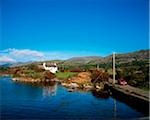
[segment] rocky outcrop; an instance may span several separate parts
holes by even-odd
[[[78,89],[82,89],[87,91],[93,89],[93,86],[91,82],[91,73],[89,72],[80,72],[79,74],[73,77],[68,79],[68,80],[63,81],[61,84],[64,86],[69,88],[69,92],[70,90],[71,92],[77,89],[78,87]]]
[[[24,82],[36,83],[45,82],[57,81],[55,74],[52,73],[48,71],[46,71],[38,73],[32,72],[34,73],[28,73],[28,74],[24,72],[21,70],[17,70],[14,74],[13,81]]]
[[[67,79],[71,82],[75,82],[73,83],[81,84],[90,83],[91,81],[91,73],[89,72],[80,72],[77,76],[71,77],[73,78]]]

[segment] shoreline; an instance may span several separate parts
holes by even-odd
[[[85,84],[81,84],[83,85],[74,82],[70,82],[69,80],[69,82],[65,80],[61,80],[57,79],[58,78],[44,80],[40,79],[35,79],[27,77],[12,77],[12,81],[17,82],[27,83],[36,84],[40,84],[44,83],[45,84],[49,84],[53,82],[57,82],[61,84],[62,86],[67,88],[68,90],[68,91],[72,92],[78,90],[90,91],[94,89],[93,85]]]
[[[128,86],[123,86],[119,87],[119,85],[117,85],[113,86],[112,84],[108,83],[107,83],[105,87],[108,90],[103,91],[102,90],[98,91],[94,87],[89,85],[84,85],[86,86],[81,87],[76,83],[70,82],[72,83],[67,83],[62,80],[55,79],[47,81],[41,81],[38,79],[34,79],[22,77],[16,78],[11,77],[13,82],[29,83],[33,85],[49,85],[51,84],[52,86],[52,82],[54,85],[56,82],[60,83],[60,85],[66,88],[67,88],[68,92],[82,91],[86,92],[91,91],[89,92],[94,92],[95,90],[96,94],[97,94],[101,95],[107,98],[107,96],[108,94],[115,98],[119,99],[119,100],[124,102],[130,106],[131,106],[137,109],[145,114],[149,113],[148,112],[148,105],[150,102],[148,98],[146,99],[140,98],[142,97],[139,92],[138,95],[136,95],[132,93],[136,91],[131,91],[130,89],[130,91],[126,88],[127,89],[123,88]],[[133,100],[136,101],[134,105]],[[143,107],[144,105],[145,109],[143,111]],[[137,105],[136,103],[138,103],[138,107]],[[9,76],[8,74],[7,76]],[[110,92],[109,90],[110,88]],[[107,93],[105,92],[107,91]],[[133,106],[132,104],[133,102]]]

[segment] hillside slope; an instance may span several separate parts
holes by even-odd
[[[73,58],[69,59],[64,62],[63,61],[63,65],[76,65],[91,64],[99,64],[108,63],[112,63],[112,55],[108,55],[110,56],[102,57],[95,56],[85,57],[81,57]],[[116,61],[118,64],[131,62],[136,60],[137,61],[147,61],[149,60],[149,56],[150,50],[139,50],[141,51],[137,51],[123,54],[116,54]]]

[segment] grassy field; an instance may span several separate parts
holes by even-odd
[[[73,72],[59,72],[54,75],[56,75],[58,79],[63,79],[63,80],[74,76],[78,74],[79,73]]]

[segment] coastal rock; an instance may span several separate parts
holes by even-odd
[[[62,86],[67,86],[69,84],[65,83],[61,83]]]
[[[71,88],[78,88],[80,86],[76,83],[70,83],[69,86]]]
[[[15,78],[12,78],[13,81],[17,81],[19,79]]]
[[[80,72],[79,74],[73,77],[69,78],[67,79],[69,80],[66,80],[61,83],[61,85],[66,87],[70,89],[72,89],[68,91],[73,91],[77,89],[83,89],[88,91],[89,90],[93,89],[93,85],[92,87],[91,82],[90,74],[91,76],[90,72]]]
[[[83,88],[88,91],[92,90],[93,88],[93,86],[91,85],[83,85]]]
[[[97,83],[95,86],[95,88],[98,92],[99,91],[104,89],[104,83],[103,82],[99,82],[101,83]]]
[[[91,76],[90,78],[91,74],[90,72],[83,72],[79,73],[77,76],[70,78],[70,80],[68,81],[79,84],[83,84],[89,82],[91,82]]]
[[[67,87],[75,89],[73,88],[79,88],[79,85],[76,83],[61,83],[61,85]]]

